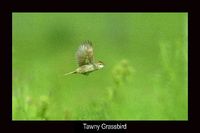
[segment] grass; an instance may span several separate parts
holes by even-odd
[[[12,51],[13,65],[12,70],[13,74],[12,89],[12,116],[13,120],[188,120],[188,55],[187,32],[187,13],[96,13],[92,14],[88,13],[13,13],[13,40]],[[101,70],[94,72],[87,76],[83,75],[69,75],[65,77],[64,74],[73,70],[77,67],[75,53],[78,47],[83,40],[91,40],[94,45],[94,52],[96,60],[100,60],[105,63],[105,67]]]

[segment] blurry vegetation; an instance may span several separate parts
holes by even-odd
[[[187,13],[91,13],[44,13],[13,13],[13,19],[12,72],[12,116],[13,120],[188,120],[188,66],[187,21]],[[103,61],[106,65],[103,69],[92,73],[88,76],[80,75],[71,75],[67,77],[62,76],[65,73],[74,70],[77,66],[75,55],[76,50],[83,40],[91,40],[94,45],[94,49],[95,59]]]
[[[127,81],[133,71],[134,70],[132,66],[130,66],[128,61],[124,59],[125,60],[121,60],[113,69],[112,72],[112,76],[114,81],[117,86],[118,86]]]

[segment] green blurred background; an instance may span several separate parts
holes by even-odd
[[[15,120],[188,120],[188,33],[188,13],[13,13],[12,16],[12,106],[12,119]],[[77,67],[77,62],[75,56],[75,52],[83,40],[89,40],[93,42],[94,48],[95,59],[103,61],[106,65],[103,69],[92,73],[88,76],[82,75],[72,75],[64,76],[65,73],[75,70]]]

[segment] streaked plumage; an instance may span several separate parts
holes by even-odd
[[[93,54],[93,50],[92,43],[90,41],[86,41],[82,43],[82,44],[78,49],[76,53],[77,61],[78,61],[78,65],[81,66],[88,64],[92,64],[93,62],[93,57],[94,59]]]
[[[95,63],[94,60],[93,49],[92,42],[88,41],[84,41],[80,46],[77,51],[76,53],[76,57],[78,62],[78,66],[79,66],[76,70],[65,74],[66,75],[73,74],[77,73],[87,75],[91,72],[95,71],[96,70],[102,69],[104,66],[103,62],[99,61]]]

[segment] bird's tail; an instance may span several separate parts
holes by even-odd
[[[77,73],[76,71],[74,71],[64,74],[64,76]]]

